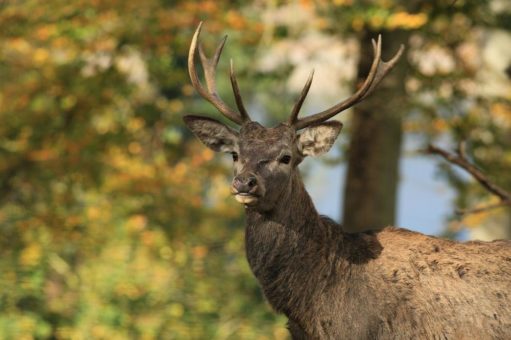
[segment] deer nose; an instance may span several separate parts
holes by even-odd
[[[247,175],[239,175],[234,178],[232,186],[237,192],[238,193],[249,193],[254,192],[257,186],[257,181],[256,177],[250,174],[245,174]]]

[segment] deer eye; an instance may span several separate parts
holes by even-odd
[[[279,162],[285,164],[289,164],[291,160],[291,156],[287,155],[282,156],[279,160]]]
[[[231,153],[233,161],[236,162],[238,161],[238,154],[235,152],[233,152]]]

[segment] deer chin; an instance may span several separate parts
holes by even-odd
[[[235,199],[240,203],[247,205],[251,205],[256,203],[258,201],[258,197],[250,194],[242,193],[240,193],[235,195]]]

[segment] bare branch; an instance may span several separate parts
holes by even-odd
[[[465,170],[488,191],[496,196],[501,200],[495,204],[491,204],[477,208],[462,210],[458,210],[457,214],[462,215],[481,212],[505,206],[511,206],[511,193],[498,186],[494,183],[477,167],[466,158],[465,143],[461,142],[458,146],[456,154],[450,152],[430,144],[426,150],[428,153],[440,155],[449,162]]]
[[[484,205],[484,206],[467,209],[457,209],[456,212],[457,215],[462,216],[470,214],[475,214],[480,213],[502,207],[507,207],[511,206],[511,201],[502,201],[492,204]]]
[[[457,148],[457,153],[461,158],[466,159],[466,142],[464,141],[460,141]]]

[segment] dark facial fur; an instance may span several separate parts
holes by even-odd
[[[252,202],[251,206],[262,211],[267,211],[271,209],[282,194],[283,190],[288,186],[292,171],[296,171],[296,166],[302,159],[296,147],[296,136],[295,131],[288,126],[284,125],[269,129],[263,127],[257,123],[252,122],[241,127],[238,145],[238,159],[234,163],[234,177],[253,175],[257,182],[257,189],[254,193],[258,196],[257,202]]]

